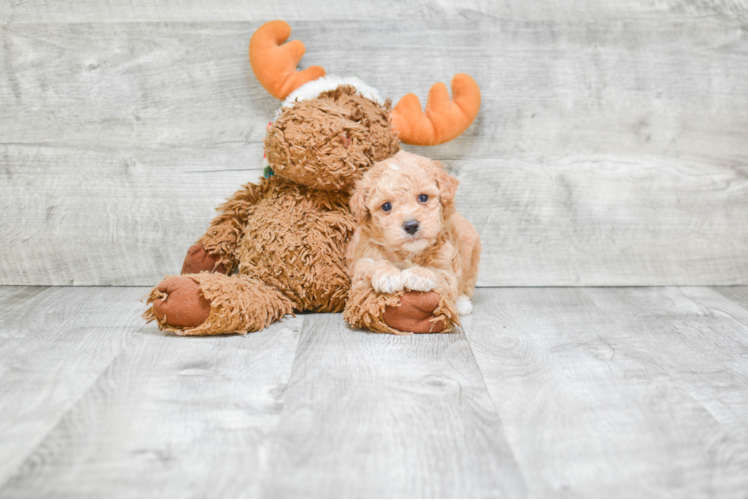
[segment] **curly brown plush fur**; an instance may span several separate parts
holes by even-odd
[[[224,265],[226,274],[231,274],[238,264],[236,253],[238,243],[243,233],[249,211],[253,208],[254,204],[261,200],[266,193],[267,183],[261,182],[259,186],[249,182],[217,208],[219,215],[212,221],[208,230],[198,241],[207,252],[218,257],[218,264]]]
[[[353,87],[345,85],[321,94],[318,98],[297,103],[292,113],[284,113],[270,126],[265,142],[268,159],[276,174],[303,185],[325,190],[347,190],[373,163],[386,159],[399,151],[398,141],[389,125],[390,100],[381,106],[357,94]]]
[[[160,330],[170,331],[183,336],[199,336],[229,333],[246,333],[263,329],[273,322],[293,312],[293,304],[281,293],[257,280],[244,276],[231,276],[204,272],[179,278],[194,280],[199,286],[200,293],[210,302],[210,311],[207,318],[195,327],[189,327],[170,325],[165,317],[160,318],[153,307],[149,308],[143,316],[148,322],[156,320]],[[168,298],[157,287],[152,290],[148,298],[149,303]]]
[[[268,194],[247,212],[247,225],[237,253],[239,260],[238,273],[244,275],[251,276],[278,290],[291,300],[297,310],[333,312],[341,311],[345,304],[349,282],[346,272],[343,251],[354,229],[353,219],[347,207],[348,196],[341,192],[311,189],[277,177],[272,177],[261,182]]]
[[[409,292],[409,296],[405,296],[402,290],[391,294],[377,293],[364,283],[355,283],[351,288],[348,302],[343,314],[344,319],[352,326],[369,330],[379,333],[390,333],[398,335],[409,335],[415,331],[421,333],[447,333],[453,331],[453,325],[459,325],[459,318],[452,302],[441,292],[432,292],[430,297],[421,297],[427,294]],[[409,320],[403,321],[403,314],[396,316],[401,321],[391,322],[393,326],[387,323],[388,313],[394,315],[402,308],[407,308],[414,312],[406,315]],[[429,304],[427,308],[420,304]]]
[[[352,186],[374,164],[399,152],[399,135],[410,144],[429,145],[447,142],[462,133],[474,119],[480,105],[480,92],[473,78],[460,73],[452,79],[453,99],[441,82],[431,88],[425,114],[416,95],[408,93],[393,110],[389,99],[381,104],[377,91],[355,78],[327,77],[323,68],[315,66],[297,71],[305,47],[298,39],[285,44],[292,30],[287,23],[277,20],[263,24],[251,37],[249,52],[251,66],[259,82],[274,96],[286,100],[275,122],[270,125],[264,144],[274,177],[245,185],[218,208],[219,214],[199,241],[188,250],[181,276],[167,277],[149,294],[148,303],[153,305],[143,315],[149,321],[156,321],[160,329],[187,335],[205,335],[257,331],[294,310],[334,312],[343,310],[350,287],[344,256],[354,225],[348,204]],[[347,314],[350,323],[381,331],[439,331],[456,322],[456,315],[436,292],[407,292],[390,295],[378,294],[370,289],[354,289],[355,300]]]
[[[210,313],[203,323],[186,327],[169,324],[166,314],[160,317],[151,306],[143,316],[148,320],[156,320],[160,328],[186,335],[206,335],[255,331],[293,311],[341,312],[345,305],[351,283],[346,272],[345,251],[355,226],[349,207],[350,191],[357,180],[376,162],[392,156],[399,151],[398,139],[389,126],[390,102],[380,105],[357,94],[353,87],[341,86],[312,100],[299,102],[283,111],[269,129],[265,143],[267,154],[276,175],[244,186],[218,208],[219,214],[198,242],[200,246],[189,255],[201,255],[198,263],[185,263],[185,269],[210,271],[183,275],[179,278],[199,283],[196,293],[210,302]],[[197,296],[191,301],[172,300],[170,305],[168,295],[155,288],[147,300],[159,309],[180,317],[175,308],[199,303]],[[213,272],[222,270],[235,277]]]

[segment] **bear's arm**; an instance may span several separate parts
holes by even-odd
[[[267,184],[263,178],[259,185],[248,183],[244,185],[221,205],[216,210],[220,213],[212,221],[207,231],[198,241],[207,252],[218,258],[217,265],[223,265],[227,274],[230,274],[237,264],[235,253],[238,242],[244,230],[247,220],[247,215],[252,206],[258,202],[265,194]]]

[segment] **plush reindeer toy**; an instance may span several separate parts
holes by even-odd
[[[480,93],[477,85],[469,75],[459,74],[452,79],[452,100],[442,83],[431,88],[425,114],[416,95],[408,94],[392,109],[390,100],[382,100],[377,91],[356,78],[327,77],[323,68],[314,66],[298,72],[296,68],[306,49],[301,41],[286,42],[292,30],[284,21],[272,21],[261,26],[252,36],[248,51],[255,76],[270,94],[284,101],[263,142],[272,175],[243,186],[217,209],[219,213],[200,240],[188,250],[180,276],[168,276],[150,292],[145,319],[156,321],[160,329],[183,335],[210,335],[258,331],[293,311],[341,312],[349,296],[350,281],[346,273],[345,251],[356,225],[348,205],[354,183],[375,163],[398,153],[400,142],[418,145],[435,145],[454,139],[467,129],[479,111]],[[358,313],[361,325],[393,325],[416,332],[434,330],[434,323],[447,330],[456,316],[437,293],[401,292],[389,295],[360,291]]]

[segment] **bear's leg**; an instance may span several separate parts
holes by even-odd
[[[401,291],[393,294],[376,293],[372,288],[365,285],[357,284],[351,289],[344,313],[344,319],[352,326],[371,330],[382,333],[404,334],[417,333],[438,333],[449,332],[455,324],[459,324],[458,316],[452,303],[446,295],[436,291],[424,292]]]
[[[293,312],[294,304],[276,289],[268,286],[258,280],[243,276],[228,276],[221,274],[203,272],[203,273],[168,277],[152,290],[147,301],[153,304],[142,316],[149,321],[156,320],[160,329],[174,332],[180,335],[213,335],[259,331],[285,315]]]
[[[199,273],[204,271],[227,274],[225,266],[221,263],[219,263],[220,259],[219,255],[208,253],[201,243],[196,243],[189,248],[182,267],[181,273],[182,275]]]

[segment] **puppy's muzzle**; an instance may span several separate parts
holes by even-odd
[[[415,220],[411,220],[404,223],[403,226],[404,231],[410,235],[414,235],[419,229],[419,222]]]

